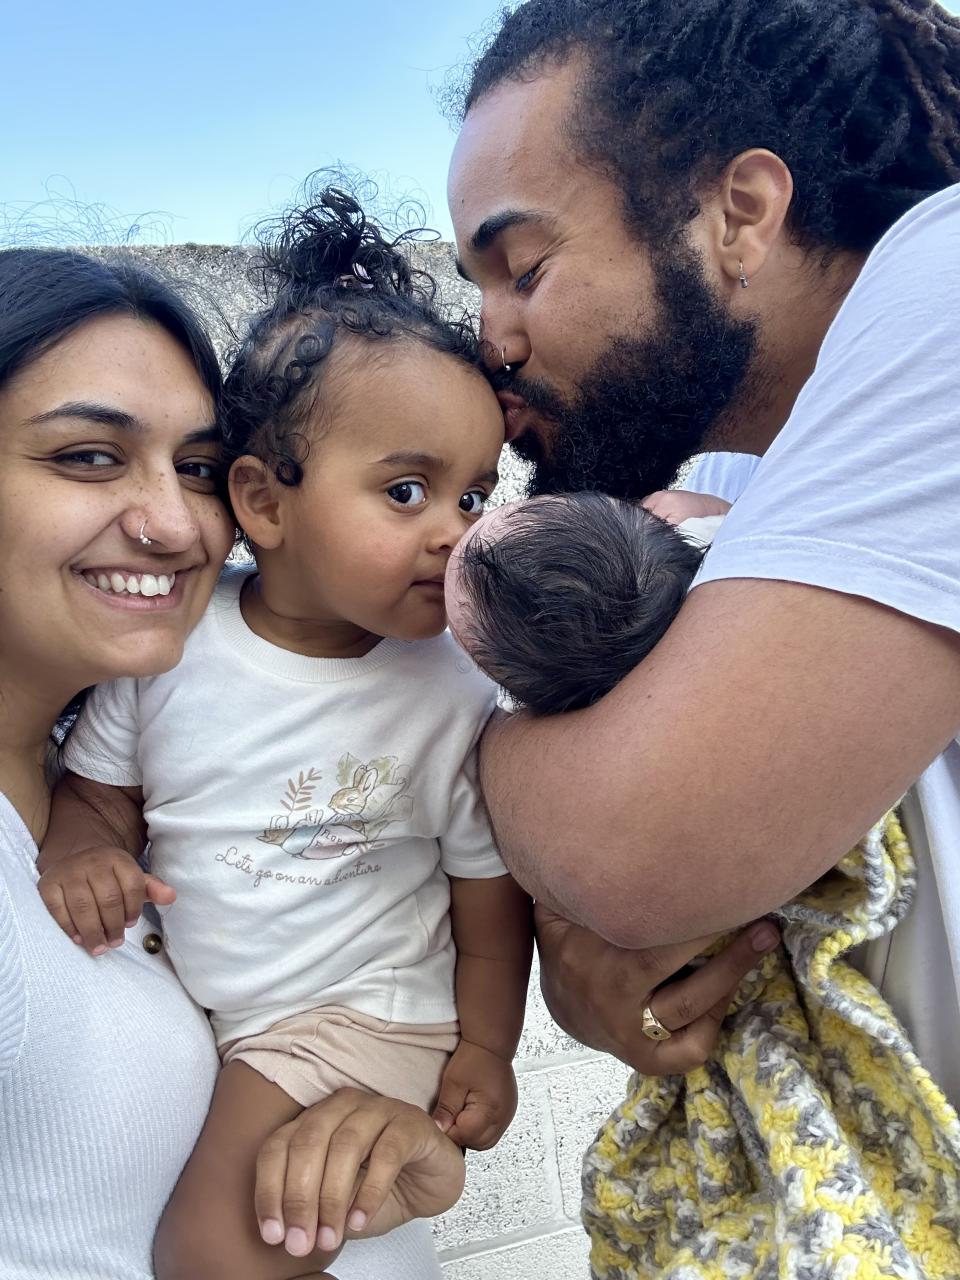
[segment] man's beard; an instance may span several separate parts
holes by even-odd
[[[654,334],[641,340],[627,335],[614,338],[578,386],[577,400],[565,403],[546,382],[514,377],[508,387],[548,420],[551,430],[546,442],[528,430],[511,443],[515,453],[535,465],[527,486],[530,495],[595,490],[623,498],[638,498],[668,486],[688,459],[702,450],[710,434],[749,374],[758,343],[753,322],[734,320],[710,288],[699,259],[689,251],[674,250],[656,264],[657,311]]]

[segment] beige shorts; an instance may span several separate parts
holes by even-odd
[[[443,1070],[460,1037],[457,1022],[424,1025],[389,1022],[338,1006],[330,1006],[287,1017],[262,1032],[236,1040],[220,1048],[223,1065],[238,1060],[247,1064],[305,1108],[312,1105],[344,1086],[397,1098],[431,1111],[438,1093]]]

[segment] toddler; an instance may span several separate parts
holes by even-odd
[[[483,1148],[496,1142],[513,1116],[517,1097],[511,1062],[521,1030],[531,948],[530,904],[500,863],[477,786],[476,746],[497,692],[445,632],[444,573],[452,547],[479,517],[495,485],[504,424],[470,328],[445,322],[433,306],[433,288],[348,196],[328,188],[315,205],[288,214],[264,264],[277,298],[255,321],[226,381],[224,426],[232,507],[257,563],[228,566],[178,668],[157,678],[120,680],[95,690],[65,748],[68,775],[57,794],[40,890],[62,926],[97,955],[123,942],[123,925],[138,917],[145,893],[163,905],[163,946],[186,988],[209,1013],[224,1064],[207,1124],[160,1226],[156,1254],[158,1278],[222,1275],[221,1242],[247,1241],[236,1280],[314,1274],[342,1242],[343,1222],[325,1201],[343,1193],[333,1151],[321,1187],[319,1232],[288,1234],[286,1253],[265,1247],[284,1239],[280,1223],[255,1223],[251,1203],[255,1155],[267,1134],[347,1085],[428,1109],[455,1143]],[[148,840],[151,875],[145,879],[135,862]],[[97,928],[77,924],[92,894]],[[325,1253],[305,1268],[290,1259],[311,1253],[315,1242]],[[378,1229],[353,1213],[346,1227]]]

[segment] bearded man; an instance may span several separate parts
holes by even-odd
[[[739,973],[714,967],[661,986],[711,936],[762,918],[823,875],[899,798],[918,869],[918,895],[907,921],[861,961],[907,1027],[922,1058],[955,1104],[960,1103],[960,222],[960,84],[960,22],[928,0],[530,0],[508,15],[473,68],[448,185],[462,274],[482,290],[482,313],[512,448],[533,463],[533,493],[594,489],[637,499],[670,483],[686,459],[705,449],[752,453],[764,459],[725,522],[678,617],[651,656],[596,706],[556,718],[509,717],[486,733],[483,784],[505,860],[537,900],[544,987],[554,1017],[580,1039],[649,1072],[680,1071],[704,1059]],[[646,1039],[640,1013],[668,1031],[668,1041]]]

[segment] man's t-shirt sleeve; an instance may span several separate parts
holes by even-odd
[[[699,456],[679,487],[683,490],[712,495],[731,503],[737,502],[762,460],[757,455],[726,452],[711,452]]]
[[[873,252],[826,337],[817,364],[788,421],[724,523],[694,584],[733,578],[776,579],[802,583],[866,597],[910,615],[960,632],[960,189],[955,186],[918,205],[888,233]]]

